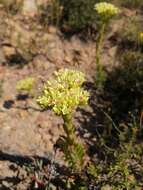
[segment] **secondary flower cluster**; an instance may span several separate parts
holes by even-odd
[[[107,21],[111,19],[111,18],[119,13],[119,9],[112,4],[110,3],[104,2],[99,3],[95,4],[95,9],[100,16],[102,20]]]
[[[25,91],[30,92],[33,88],[33,84],[34,86],[35,79],[31,77],[28,77],[19,81],[18,82],[16,86],[16,89],[19,91]]]
[[[82,89],[81,86],[85,80],[85,78],[84,74],[78,71],[65,69],[63,69],[58,72],[56,72],[54,73],[55,77],[55,79],[48,81],[47,82],[44,87],[42,96],[40,96],[37,100],[41,107],[45,109],[52,108],[52,109],[56,114],[61,115],[66,115],[70,114],[79,106],[87,104],[89,95],[88,92]]]
[[[143,40],[143,32],[140,32],[139,35],[139,40],[142,44]]]

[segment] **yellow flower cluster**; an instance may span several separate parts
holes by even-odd
[[[114,16],[118,14],[119,13],[119,9],[112,4],[110,3],[105,2],[101,2],[96,4],[95,5],[95,9],[97,12],[102,18],[103,19],[109,20],[110,19]]]
[[[18,82],[16,86],[16,89],[19,91],[24,91],[28,92],[32,91],[35,80],[35,79],[31,77],[28,77],[19,81]]]
[[[41,107],[45,109],[52,108],[52,109],[56,114],[61,115],[67,115],[72,113],[77,107],[78,106],[87,104],[89,95],[88,92],[82,89],[81,86],[85,80],[84,74],[78,71],[65,69],[63,70],[59,70],[59,72],[55,72],[55,79],[48,81],[47,82],[44,87],[42,96],[40,96],[37,100],[37,101]]]
[[[139,40],[142,44],[143,40],[143,32],[140,32],[139,35]]]

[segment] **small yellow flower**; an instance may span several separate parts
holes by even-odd
[[[140,32],[139,34],[139,38],[140,42],[143,42],[143,32]]]
[[[102,19],[106,19],[107,20],[111,19],[111,18],[119,13],[119,9],[112,4],[110,4],[112,3],[103,2],[95,4],[95,9],[99,15],[100,15]]]
[[[24,91],[31,92],[33,88],[35,80],[35,79],[31,77],[27,77],[27,78],[21,80],[17,82],[16,89],[19,91]]]

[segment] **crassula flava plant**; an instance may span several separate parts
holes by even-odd
[[[102,2],[95,4],[95,9],[100,16],[100,18],[103,22],[107,22],[119,13],[119,9],[112,4],[110,3],[105,2]]]
[[[64,131],[66,135],[65,136],[62,140],[62,144],[61,148],[64,154],[66,162],[67,160],[69,164],[70,165],[72,169],[73,168],[77,170],[82,168],[84,160],[83,159],[84,155],[84,151],[83,146],[78,142],[77,144],[77,138],[75,134],[75,129],[73,125],[72,118],[73,114],[78,106],[82,106],[86,105],[88,101],[89,93],[82,88],[82,84],[84,83],[85,79],[85,77],[83,73],[79,71],[72,70],[66,69],[62,69],[57,72],[54,73],[55,78],[51,80],[47,81],[47,82],[44,86],[43,92],[41,96],[37,99],[37,101],[42,108],[46,110],[47,109],[51,108],[56,115],[58,115],[62,116],[64,122],[63,127]]]
[[[96,62],[97,68],[95,80],[96,80],[97,87],[102,87],[102,83],[104,82],[106,78],[105,73],[103,69],[103,67],[100,62],[101,53],[102,47],[104,41],[104,37],[106,29],[111,19],[115,16],[120,12],[118,8],[112,4],[110,3],[105,2],[101,2],[94,5],[96,6],[94,7],[96,11],[99,16],[99,18],[101,22],[100,26],[99,33],[96,44]]]

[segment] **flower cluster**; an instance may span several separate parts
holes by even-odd
[[[143,42],[143,32],[140,32],[139,35],[139,40],[142,44]]]
[[[19,81],[18,82],[16,86],[16,88],[18,91],[22,91],[31,92],[32,91],[35,79],[31,77],[28,77]]]
[[[119,9],[112,4],[110,3],[105,2],[102,2],[95,4],[95,9],[99,15],[100,15],[102,20],[107,21],[111,19],[111,18],[119,13]]]
[[[85,78],[84,74],[78,71],[65,69],[61,69],[63,70],[59,70],[59,72],[55,72],[55,79],[48,81],[47,82],[44,87],[42,96],[40,96],[37,100],[41,107],[45,109],[52,108],[52,109],[56,114],[61,115],[67,115],[72,113],[77,107],[78,106],[87,104],[88,99],[89,95],[88,92],[82,89],[81,86],[85,80]]]

